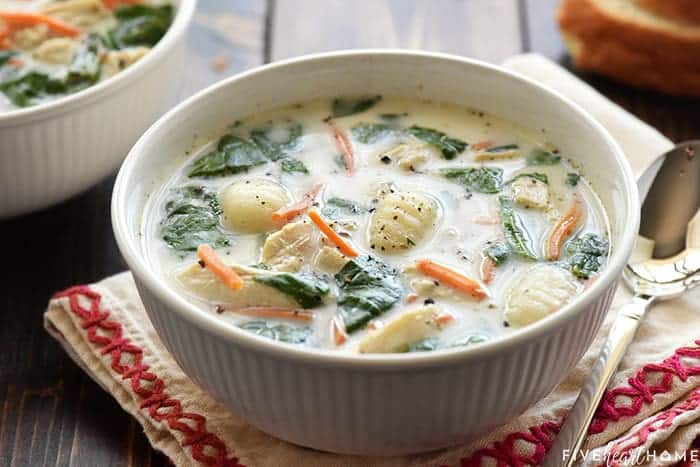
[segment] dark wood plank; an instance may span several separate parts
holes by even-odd
[[[0,367],[0,465],[15,466],[125,466],[164,466],[169,464],[164,456],[153,451],[137,423],[122,410],[115,401],[81,371],[42,329],[42,313],[50,296],[57,291],[74,284],[92,282],[125,269],[111,232],[109,205],[114,175],[85,193],[50,210],[0,222],[0,241],[7,266],[0,285],[0,308],[2,312]],[[187,65],[182,80],[184,97],[226,76],[262,63],[266,0],[200,0],[196,18],[187,43]],[[216,58],[224,62],[222,67],[213,67]]]
[[[275,60],[309,53],[351,48],[389,47],[419,49],[452,53],[498,62],[513,54],[521,51],[521,34],[517,0],[354,0],[351,4],[343,0],[276,0],[271,35],[271,57]]]

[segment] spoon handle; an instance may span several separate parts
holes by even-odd
[[[620,309],[594,367],[575,402],[545,458],[540,465],[544,467],[569,467],[580,461],[579,452],[587,435],[588,429],[604,393],[621,360],[634,337],[639,324],[653,298],[645,295],[635,295],[630,303]]]

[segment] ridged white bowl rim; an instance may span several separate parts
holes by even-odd
[[[280,61],[244,72],[224,80],[199,92],[171,110],[157,121],[139,140],[127,156],[116,179],[111,207],[113,227],[117,243],[128,265],[139,281],[174,313],[178,313],[193,325],[224,339],[276,358],[332,367],[351,367],[361,369],[407,370],[459,363],[507,352],[527,343],[545,337],[571,320],[579,313],[586,313],[612,284],[617,282],[633,247],[639,224],[639,204],[637,187],[632,170],[621,149],[604,127],[578,105],[563,95],[529,78],[495,65],[472,59],[442,53],[389,49],[358,49],[308,55]],[[179,114],[184,114],[200,100],[226,87],[233,86],[240,80],[252,78],[257,74],[275,71],[282,73],[288,65],[359,56],[415,58],[419,60],[428,58],[461,63],[485,69],[491,73],[507,77],[545,93],[582,118],[598,132],[608,146],[611,163],[616,165],[624,178],[626,218],[625,227],[604,271],[586,291],[557,312],[509,335],[468,347],[407,354],[349,354],[331,350],[311,348],[276,342],[244,331],[193,304],[167,284],[157,271],[151,269],[144,258],[135,235],[127,230],[126,215],[130,181],[140,175],[134,171],[137,160],[149,156],[142,149],[158,130]]]
[[[180,0],[177,6],[175,18],[163,38],[138,62],[117,74],[82,91],[59,98],[46,103],[26,108],[0,112],[0,128],[16,126],[30,122],[43,120],[76,109],[103,98],[134,82],[148,70],[157,64],[161,57],[169,53],[170,51],[185,33],[195,11],[197,0]]]

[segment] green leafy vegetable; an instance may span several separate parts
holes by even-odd
[[[527,164],[536,166],[541,165],[553,165],[559,163],[562,157],[551,152],[540,149],[535,149],[527,156],[526,160]]]
[[[323,298],[330,290],[328,284],[315,275],[305,274],[279,273],[281,274],[257,275],[253,277],[254,281],[277,289],[292,298],[303,308],[314,308],[322,304]]]
[[[567,244],[566,251],[570,255],[567,261],[572,274],[579,278],[586,279],[599,271],[603,264],[603,258],[608,254],[609,246],[609,242],[604,238],[591,232],[578,237]]]
[[[1,83],[0,84],[0,89],[15,106],[20,107],[27,107],[37,103],[48,94],[47,90],[52,87],[51,82],[51,78],[45,74],[34,71],[25,74],[19,77],[15,76]]]
[[[332,101],[332,117],[337,118],[363,112],[373,107],[378,102],[381,100],[381,95],[370,97],[364,97],[356,99],[351,99],[337,98]]]
[[[364,213],[368,211],[367,207],[362,206],[355,202],[350,200],[338,197],[332,197],[327,200],[321,213],[326,217],[332,219],[337,219],[343,215],[355,215]]]
[[[490,338],[489,336],[482,334],[471,334],[458,339],[451,343],[449,347],[458,347],[471,345],[480,343],[488,341]]]
[[[170,197],[165,206],[166,216],[161,222],[160,233],[164,241],[174,249],[182,252],[195,251],[200,244],[206,243],[215,248],[229,245],[229,239],[220,226],[219,217],[221,210],[216,194],[198,186],[187,186],[173,190]]]
[[[409,134],[439,149],[445,158],[449,160],[453,159],[463,152],[468,145],[467,143],[458,139],[450,137],[444,133],[433,129],[414,125],[407,130]]]
[[[531,241],[519,218],[515,212],[512,199],[506,196],[500,196],[499,199],[502,226],[506,240],[511,251],[526,259],[532,260],[536,260],[537,256],[533,252],[531,248]]]
[[[396,270],[380,260],[371,256],[361,256],[351,260],[334,276],[341,291],[337,301],[339,313],[346,327],[347,331],[351,333],[363,327],[368,321],[390,309],[403,295],[403,288]]]
[[[247,170],[250,168],[266,163],[268,160],[260,149],[253,143],[248,140],[229,134],[221,138],[218,144],[217,149],[202,156],[194,162],[191,170],[189,174],[190,177],[207,177],[225,175],[239,173]]]
[[[286,138],[282,141],[277,141],[271,137],[271,128],[259,128],[251,130],[250,134],[250,138],[255,145],[262,151],[269,160],[276,161],[286,156],[290,153],[298,149],[300,145],[300,138],[302,134],[302,125],[296,122],[289,122],[282,131],[286,132]]]
[[[507,244],[499,242],[491,245],[484,249],[484,255],[492,259],[497,266],[502,265],[507,259],[510,252],[510,248]]]
[[[380,118],[385,121],[390,123],[394,123],[401,118],[406,116],[409,114],[405,113],[384,113],[379,115]]]
[[[117,22],[117,26],[108,33],[109,42],[119,49],[134,46],[144,46],[153,47],[165,34],[173,21],[173,7],[169,5],[157,6],[133,5],[117,8],[114,12]]]
[[[239,325],[240,328],[252,333],[269,339],[292,344],[302,344],[307,342],[310,338],[312,334],[312,329],[307,326],[301,326],[284,323],[269,323],[265,321],[251,321]]]
[[[507,144],[509,145],[504,145],[487,148],[485,152],[490,153],[498,153],[502,152],[516,150],[520,147],[516,144]]]
[[[461,185],[467,190],[482,193],[491,194],[500,192],[503,187],[503,169],[496,167],[464,167],[462,168],[446,168],[440,169],[439,173],[446,178]]]
[[[581,177],[579,174],[573,173],[567,173],[566,180],[566,184],[570,186],[575,187],[577,186],[579,182]]]
[[[386,137],[395,133],[396,129],[387,124],[381,123],[358,123],[351,128],[351,134],[354,139],[364,144],[372,144]]]
[[[439,349],[441,345],[440,341],[434,338],[427,338],[414,343],[409,346],[407,351],[411,353],[414,352],[420,352],[431,351]]]
[[[297,173],[308,174],[309,170],[303,162],[297,159],[286,158],[280,161],[280,166],[283,171],[287,173]]]
[[[542,182],[548,185],[548,179],[547,174],[535,172],[530,173],[522,173],[517,175],[507,182],[508,185],[519,179],[524,178],[531,178]]]
[[[64,92],[75,92],[86,88],[94,84],[99,80],[101,71],[101,63],[100,58],[103,48],[103,46],[98,36],[90,35],[77,49],[63,81],[66,89]]]

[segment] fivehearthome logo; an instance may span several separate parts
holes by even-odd
[[[658,462],[666,465],[680,462],[685,463],[691,463],[700,462],[700,451],[696,450],[692,450],[685,452],[671,452],[666,450],[660,451],[652,450],[640,452],[635,451],[611,453],[601,449],[583,449],[578,452],[577,457],[579,461],[584,461],[598,465],[602,465],[610,467],[619,466],[654,465]],[[562,452],[562,461],[568,461],[571,456],[571,451],[567,449]]]

